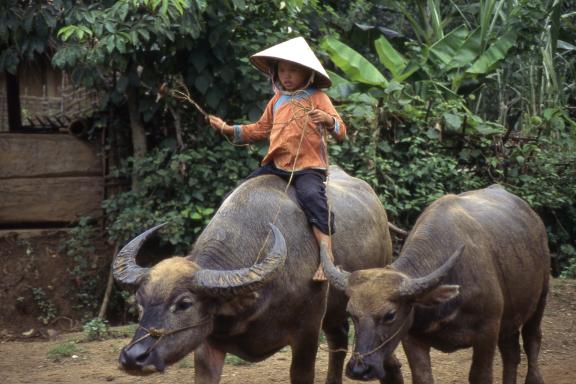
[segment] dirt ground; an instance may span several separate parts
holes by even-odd
[[[169,368],[165,373],[142,377],[130,377],[117,368],[117,358],[120,350],[130,339],[125,337],[89,342],[75,342],[85,337],[80,333],[62,334],[49,341],[38,339],[10,341],[6,339],[0,342],[0,383],[6,384],[19,383],[82,383],[87,384],[108,382],[117,383],[167,384],[178,383],[193,383],[193,365],[191,356]],[[576,299],[576,281],[554,279],[543,324],[543,345],[540,362],[545,381],[550,384],[576,384]],[[289,383],[289,375],[290,351],[286,350],[261,363],[247,364],[237,360],[232,360],[225,366],[221,383],[226,384],[269,383]],[[437,383],[446,384],[465,383],[471,356],[471,350],[466,350],[446,355],[434,350],[432,358],[434,373]],[[324,383],[327,366],[326,344],[322,344],[318,355],[316,367],[316,383]],[[74,350],[69,357],[53,357],[54,351],[72,343]],[[403,354],[400,347],[399,354],[404,366],[403,370],[406,383],[410,383],[410,374]],[[500,361],[496,358],[495,383],[500,383]],[[523,382],[526,368],[524,355],[519,381]],[[354,382],[344,378],[344,383]]]
[[[17,335],[33,329],[40,333],[46,328],[65,330],[80,328],[85,313],[97,311],[99,302],[91,297],[81,300],[86,288],[98,293],[96,297],[102,297],[106,286],[112,252],[111,247],[101,239],[89,242],[93,249],[84,258],[80,259],[62,249],[62,245],[70,236],[67,230],[0,231],[0,339],[8,334]],[[79,270],[74,274],[70,271]]]

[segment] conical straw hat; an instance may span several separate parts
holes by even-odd
[[[316,72],[316,77],[314,84],[320,88],[327,88],[331,86],[331,81],[328,75],[318,59],[306,41],[303,37],[297,37],[264,50],[251,56],[250,60],[254,66],[264,73],[270,76],[271,61],[282,60],[289,61],[303,66]]]

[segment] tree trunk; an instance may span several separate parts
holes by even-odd
[[[5,71],[6,79],[6,86],[7,100],[9,131],[16,131],[20,130],[22,126],[21,115],[20,97],[19,90],[19,83],[18,76]]]
[[[146,155],[147,151],[146,136],[145,130],[141,120],[138,108],[138,90],[130,85],[126,91],[132,137],[133,149],[133,155],[136,161],[143,159]],[[134,169],[132,176],[132,189],[137,191],[139,184],[139,180]]]

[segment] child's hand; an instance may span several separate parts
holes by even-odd
[[[323,124],[330,127],[334,125],[334,118],[330,115],[322,110],[318,109],[311,110],[308,114],[311,120],[316,124]]]
[[[231,127],[226,124],[222,119],[218,117],[213,115],[209,115],[208,120],[209,118],[209,122],[212,127],[212,128],[221,133],[227,134],[231,128]]]

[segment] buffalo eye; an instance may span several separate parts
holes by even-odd
[[[383,316],[382,321],[385,323],[389,323],[393,322],[396,318],[396,314],[397,314],[396,310],[392,310],[388,312]]]
[[[184,311],[190,308],[194,305],[194,302],[189,299],[182,299],[178,301],[172,306],[172,312],[179,312]]]

